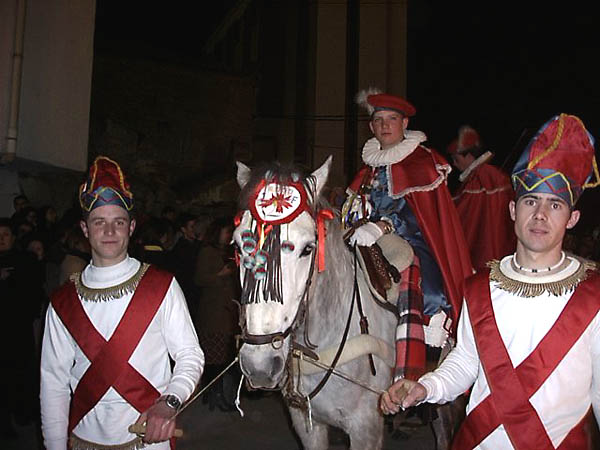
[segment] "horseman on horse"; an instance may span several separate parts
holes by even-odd
[[[450,166],[437,152],[421,144],[427,140],[424,133],[407,129],[409,118],[415,115],[416,109],[406,99],[372,90],[359,93],[356,101],[370,113],[369,126],[374,135],[363,147],[362,158],[364,163],[348,189],[348,197],[342,209],[342,219],[346,227],[353,230],[349,243],[372,248],[384,234],[393,233],[405,239],[413,248],[415,256],[412,264],[404,271],[402,279],[403,287],[397,299],[400,317],[396,338],[397,353],[395,378],[417,379],[426,372],[426,354],[440,356],[439,349],[447,345],[447,338],[453,334],[462,302],[462,281],[473,272],[469,253],[458,216],[447,187],[447,177],[451,170]],[[363,254],[373,254],[372,250]]]
[[[385,251],[382,235],[394,234],[404,239],[413,248],[414,256],[412,264],[403,271],[398,289],[387,292],[388,301],[397,303],[399,318],[396,334],[396,365],[393,378],[416,380],[428,370],[435,368],[454,344],[456,325],[462,302],[462,282],[473,270],[467,245],[459,218],[447,186],[447,179],[452,167],[434,150],[422,145],[427,139],[423,132],[407,129],[409,120],[416,112],[415,107],[405,99],[372,89],[358,93],[356,100],[370,115],[369,127],[374,136],[365,143],[362,153],[363,164],[347,190],[348,196],[342,208],[342,222],[348,230],[349,242],[356,245],[365,259],[376,259],[365,267],[380,267],[370,278],[375,286],[379,283],[389,287],[393,272],[389,273],[390,264],[377,262],[382,259],[379,246]],[[465,415],[462,407],[463,397],[457,403],[432,409],[425,407],[419,410],[422,420],[430,422],[436,437],[438,449],[447,448],[457,421]]]
[[[308,176],[293,168],[285,168],[277,164],[253,170],[238,162],[238,182],[241,188],[240,207],[234,237],[238,250],[242,288],[240,325],[244,344],[240,350],[240,368],[253,388],[280,390],[287,402],[295,429],[306,449],[327,449],[327,424],[339,427],[350,436],[351,449],[379,449],[383,441],[383,419],[377,408],[377,396],[391,381],[391,377],[416,379],[425,372],[426,348],[442,348],[447,342],[460,307],[462,281],[471,271],[468,251],[446,183],[450,167],[437,153],[419,144],[425,140],[424,133],[404,130],[415,109],[403,99],[386,95],[373,95],[368,99],[374,105],[371,126],[376,138],[367,142],[363,156],[366,164],[350,187],[351,194],[342,211],[342,223],[348,227],[345,233],[321,196],[332,159]],[[380,282],[374,282],[357,269],[359,262],[367,268],[374,262]],[[320,370],[309,370],[306,362],[313,362]],[[388,271],[397,283],[387,281]],[[391,344],[396,341],[396,353]]]

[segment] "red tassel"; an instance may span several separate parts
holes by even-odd
[[[241,219],[245,211],[242,210],[237,213],[234,218],[234,224],[236,228],[240,225],[241,221]]]
[[[333,210],[327,209],[323,209],[318,211],[317,218],[317,228],[318,250],[318,272],[322,272],[325,268],[325,243],[326,235],[325,220],[330,220],[334,218]]]

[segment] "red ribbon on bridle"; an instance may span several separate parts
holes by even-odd
[[[317,233],[318,247],[317,252],[318,272],[321,272],[325,270],[325,246],[326,230],[325,221],[333,219],[334,217],[333,211],[329,209],[320,209],[317,214]]]

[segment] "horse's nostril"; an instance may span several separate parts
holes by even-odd
[[[283,369],[284,359],[280,356],[274,356],[273,359],[273,363],[271,369],[271,374],[274,375],[278,375]]]

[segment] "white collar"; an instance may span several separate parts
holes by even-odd
[[[422,131],[405,130],[405,138],[397,144],[390,148],[382,151],[379,141],[374,137],[370,139],[363,145],[362,158],[365,163],[372,167],[378,167],[393,164],[401,161],[409,155],[423,142],[427,140],[426,136]]]
[[[514,255],[511,254],[503,258],[500,263],[500,269],[503,274],[516,281],[533,284],[542,284],[559,282],[573,275],[580,268],[581,264],[579,260],[567,254],[567,258],[570,263],[561,270],[552,274],[539,276],[531,276],[531,275],[518,272],[513,268],[511,262]]]
[[[136,274],[141,264],[138,260],[127,256],[124,260],[114,265],[106,267],[102,267],[94,266],[91,262],[84,270],[81,277],[82,282],[86,287],[94,289],[104,288],[108,287],[115,286],[126,281]]]
[[[461,173],[459,177],[459,181],[462,182],[468,178],[468,177],[476,168],[485,163],[492,158],[493,154],[489,151],[487,151],[481,155],[476,159]]]

